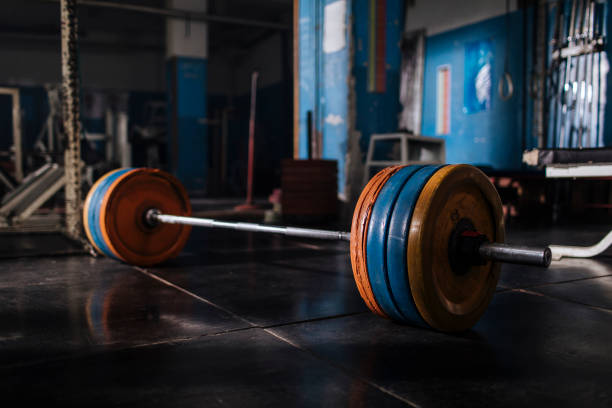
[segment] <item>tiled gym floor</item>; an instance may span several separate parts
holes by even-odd
[[[181,256],[161,267],[138,269],[111,260],[77,256],[0,259],[0,384],[3,406],[26,406],[30,403],[81,407],[122,405],[183,407],[234,406],[435,406],[612,406],[612,257],[602,257],[592,260],[563,260],[547,270],[505,264],[497,292],[486,314],[471,331],[455,336],[392,323],[368,313],[353,284],[346,243],[324,243],[248,233],[198,230]],[[539,232],[510,230],[508,242],[587,244],[595,242],[606,229],[602,227],[593,229],[551,229]]]

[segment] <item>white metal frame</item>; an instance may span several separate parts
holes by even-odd
[[[546,178],[571,178],[594,177],[612,177],[612,163],[606,163],[588,164],[564,164],[546,165]]]
[[[369,179],[371,167],[376,166],[388,166],[402,164],[406,165],[409,164],[419,165],[436,164],[445,163],[445,140],[441,138],[416,135],[408,133],[390,133],[386,134],[372,134],[370,138],[364,172],[363,185],[365,185]],[[438,145],[440,150],[440,154],[437,160],[427,161],[409,161],[409,141],[424,143],[429,143],[433,145]],[[385,140],[400,140],[400,161],[387,161],[373,160],[374,151],[376,142]]]

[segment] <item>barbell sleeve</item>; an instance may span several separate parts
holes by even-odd
[[[481,257],[485,259],[490,260],[508,263],[525,264],[549,267],[552,257],[551,250],[549,247],[535,247],[519,246],[497,243],[486,242],[481,244],[478,250]]]

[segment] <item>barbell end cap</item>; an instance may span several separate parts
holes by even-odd
[[[543,264],[541,266],[545,267],[549,267],[551,263],[552,259],[552,252],[550,248],[549,247],[545,247],[544,250],[543,260]]]
[[[159,223],[158,216],[162,214],[161,213],[158,209],[154,208],[152,208],[147,210],[144,214],[144,224],[151,228],[152,228],[156,227]]]

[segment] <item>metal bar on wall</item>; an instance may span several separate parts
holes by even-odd
[[[247,19],[227,16],[213,15],[207,13],[150,6],[109,1],[89,0],[77,0],[78,5],[83,6],[113,9],[135,12],[182,19],[190,21],[201,21],[205,22],[229,24],[254,27],[281,30],[291,30],[290,26],[280,23]],[[48,2],[57,0],[43,0]]]
[[[300,111],[299,100],[299,0],[293,0],[293,158],[298,160],[299,156]]]
[[[533,74],[534,88],[534,109],[533,126],[532,130],[537,140],[537,146],[541,148],[545,147],[545,136],[546,132],[545,125],[545,100],[546,78],[546,56],[547,38],[546,34],[547,26],[547,5],[546,0],[539,0],[535,10],[536,15],[535,18],[536,22],[535,35],[534,59],[535,71]]]
[[[76,0],[61,0],[61,47],[63,110],[63,123],[66,136],[65,163],[65,173],[66,183],[65,190],[66,232],[71,238],[80,239],[82,235],[80,207],[81,207],[81,178],[80,139],[81,131],[79,97],[79,71],[77,41],[77,19]]]
[[[375,92],[384,93],[386,86],[386,33],[385,29],[386,25],[386,0],[369,0],[368,49],[368,92]]]

